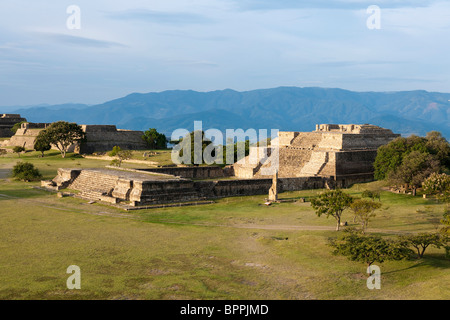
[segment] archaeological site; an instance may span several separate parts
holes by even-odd
[[[82,129],[85,133],[86,137],[85,141],[73,144],[68,151],[84,154],[89,154],[97,152],[103,152],[110,151],[114,146],[118,146],[122,149],[131,150],[136,150],[145,149],[146,145],[142,138],[143,132],[129,130],[117,129],[115,125],[81,125]],[[18,146],[30,149],[34,148],[35,141],[40,131],[44,130],[51,123],[22,123],[21,126],[14,135],[10,130],[15,123],[26,120],[17,115],[5,115],[10,117],[0,118],[0,129],[1,133],[5,132],[1,137],[12,137],[8,140],[6,140],[1,144],[4,146]],[[4,119],[10,119],[7,121],[1,121]],[[2,127],[3,122],[5,129]],[[13,118],[10,116],[18,116]],[[6,135],[9,131],[10,135]]]
[[[69,189],[76,191],[76,196],[93,201],[101,201],[120,206],[125,209],[144,208],[167,204],[186,204],[224,197],[256,195],[287,191],[324,188],[347,187],[355,183],[373,181],[373,164],[377,152],[377,148],[400,136],[387,129],[372,125],[343,125],[323,124],[317,126],[314,132],[280,132],[268,147],[251,147],[249,156],[226,168],[215,166],[185,166],[142,169],[137,170],[108,168],[88,169],[68,169],[60,168],[56,177],[49,181],[42,181],[42,186],[55,190]],[[93,149],[108,149],[117,144],[113,138],[115,128],[103,126],[83,126],[86,133],[92,132],[90,143]],[[278,170],[264,172],[273,162],[276,157],[278,164]],[[120,132],[125,141],[133,135]],[[102,141],[102,137],[109,137],[112,141]]]

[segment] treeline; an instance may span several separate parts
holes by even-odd
[[[395,185],[402,185],[407,189],[411,189],[415,196],[416,190],[421,187],[425,180],[433,174],[450,174],[450,144],[438,131],[431,131],[425,137],[421,137],[413,135],[407,138],[401,137],[397,138],[386,145],[379,147],[374,165],[374,175],[376,180],[386,180]]]

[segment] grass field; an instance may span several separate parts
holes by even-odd
[[[369,290],[366,285],[366,265],[332,255],[326,239],[336,236],[334,220],[316,216],[308,203],[290,202],[264,206],[264,196],[226,198],[209,205],[147,210],[127,212],[100,204],[89,205],[84,201],[73,198],[57,198],[55,194],[32,188],[40,184],[7,180],[8,172],[16,160],[26,160],[35,164],[46,179],[54,178],[57,167],[95,167],[110,164],[103,161],[79,158],[74,154],[63,160],[55,151],[40,159],[36,153],[27,153],[18,158],[16,154],[0,158],[0,278],[0,299],[450,299],[450,260],[445,260],[444,249],[429,248],[421,260],[416,259],[379,264],[382,273],[380,290]],[[443,213],[443,205],[432,200],[386,192],[382,192],[381,198],[383,205],[369,226],[369,232],[391,237],[395,234],[435,230]],[[70,290],[66,288],[67,268],[70,264],[81,267],[81,290]],[[346,191],[357,197],[364,189],[380,189],[380,183],[358,184]],[[311,197],[321,190],[282,193],[281,198]],[[345,211],[343,219],[352,224],[351,214]]]

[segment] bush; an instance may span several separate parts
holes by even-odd
[[[121,151],[123,150],[118,146],[114,146],[112,150],[107,154],[111,157],[117,156],[116,155]]]
[[[26,162],[18,162],[13,168],[13,176],[16,180],[27,181],[27,182],[32,181],[39,180],[42,176],[37,168],[35,168],[33,164]]]
[[[20,146],[16,146],[13,148],[13,152],[18,154],[20,158],[20,153],[25,151],[25,148]]]

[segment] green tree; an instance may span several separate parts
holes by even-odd
[[[145,131],[143,136],[142,137],[143,139],[147,144],[150,149],[166,149],[168,141],[167,137],[163,134],[159,133],[155,128],[150,128],[149,130]]]
[[[114,146],[112,150],[107,154],[112,157],[113,157],[117,155],[121,150],[122,152],[122,149],[118,146]]]
[[[405,247],[411,246],[416,249],[417,255],[420,260],[423,256],[427,248],[431,245],[435,246],[436,248],[440,248],[445,245],[448,241],[447,237],[441,234],[435,233],[421,233],[419,234],[415,234],[403,236],[400,236],[401,241],[403,241]]]
[[[20,127],[21,129],[21,125],[24,123],[27,123],[27,121],[20,121],[22,122],[15,123],[11,129],[11,131],[15,134]]]
[[[34,165],[28,162],[18,162],[13,168],[12,172],[13,176],[16,180],[27,181],[27,182],[32,181],[39,180],[42,176],[37,168],[34,167]]]
[[[126,160],[130,159],[132,156],[132,151],[130,150],[123,150],[118,146],[114,146],[111,152],[108,153],[110,154],[108,155],[117,157],[117,159],[113,160],[110,165],[114,165],[120,167],[123,161]]]
[[[399,166],[393,171],[389,172],[388,178],[392,183],[399,184],[405,184],[407,188],[411,187],[413,191],[413,195],[416,195],[416,190],[421,186],[423,181],[434,172],[439,172],[441,168],[439,160],[434,156],[428,153],[417,151],[412,151],[405,156],[400,166]]]
[[[374,164],[374,168],[375,170],[374,175],[375,179],[380,180],[384,180],[390,172],[396,168],[401,165],[403,158],[404,154],[408,151],[408,146],[407,139],[402,137],[398,137],[386,145],[382,146],[378,148],[377,155]]]
[[[440,231],[442,234],[450,236],[450,209],[447,207],[444,213],[443,218],[441,221],[442,227],[440,230]]]
[[[21,146],[16,146],[14,147],[13,148],[13,152],[18,154],[19,158],[20,157],[20,153],[24,152],[25,150],[25,148]]]
[[[428,150],[431,154],[435,155],[442,165],[450,170],[450,143],[444,138],[440,132],[434,131],[430,131],[432,132],[427,133],[426,138],[427,139],[426,146]]]
[[[34,146],[34,150],[35,150],[42,153],[42,155],[40,156],[44,157],[44,152],[49,150],[51,149],[51,145],[50,145],[46,130],[41,130],[43,131],[40,131],[35,141]]]
[[[60,151],[62,158],[65,158],[68,148],[73,144],[77,142],[81,142],[85,138],[85,134],[80,126],[75,123],[71,123],[63,121],[59,121],[51,124],[45,129],[48,140],[48,143],[55,146]]]
[[[184,164],[192,164],[195,166],[205,163],[204,153],[206,148],[211,149],[212,141],[206,138],[204,131],[193,131],[180,140],[174,152],[178,152],[179,157],[185,160]],[[223,148],[219,147],[216,149],[212,149],[210,156],[213,158],[217,157],[220,158],[224,156],[220,154],[216,154],[216,150],[223,151]],[[185,150],[188,150],[190,154],[190,158],[184,154]]]
[[[381,203],[362,199],[356,199],[351,203],[350,207],[353,212],[356,221],[358,221],[361,225],[361,230],[363,235],[368,226],[369,222],[372,218],[376,216],[375,211],[381,207]]]
[[[377,200],[381,201],[381,196],[380,191],[376,191],[366,190],[364,191],[363,191],[361,196],[364,198],[370,198],[374,201],[375,199],[379,199]]]
[[[227,144],[230,146],[232,144],[233,152],[233,159],[227,159],[227,146],[223,146],[223,163],[226,164],[232,164],[237,162],[243,158],[249,155],[250,149],[250,140],[247,140],[243,141],[239,141],[233,144],[232,143]]]
[[[374,163],[374,175],[377,180],[383,180],[387,178],[401,166],[405,158],[412,152],[431,155],[433,160],[437,160],[442,170],[450,170],[450,145],[445,138],[443,138],[439,132],[433,131],[428,133],[426,137],[420,137],[413,135],[407,138],[400,137],[395,139],[388,144],[380,147],[377,152],[377,156]]]
[[[7,150],[5,149],[0,149],[0,156],[6,155],[7,154]]]
[[[342,214],[345,209],[349,208],[354,199],[351,196],[345,193],[341,190],[331,190],[325,192],[321,194],[317,197],[311,199],[311,205],[315,211],[318,216],[325,215],[327,216],[327,218],[331,216],[335,219],[337,223],[336,227],[336,231],[339,231],[340,227],[341,220]]]
[[[364,263],[369,266],[376,262],[382,263],[391,260],[401,260],[409,257],[412,251],[394,241],[384,239],[379,236],[366,236],[353,231],[350,232],[345,232],[341,238],[335,239],[330,239],[329,245],[334,249],[332,253],[335,255],[341,255],[345,256],[350,260]]]
[[[422,187],[424,192],[428,194],[437,195],[439,199],[443,200],[444,202],[450,200],[450,176],[444,173],[440,174],[436,173],[432,173],[429,177],[422,182]]]

